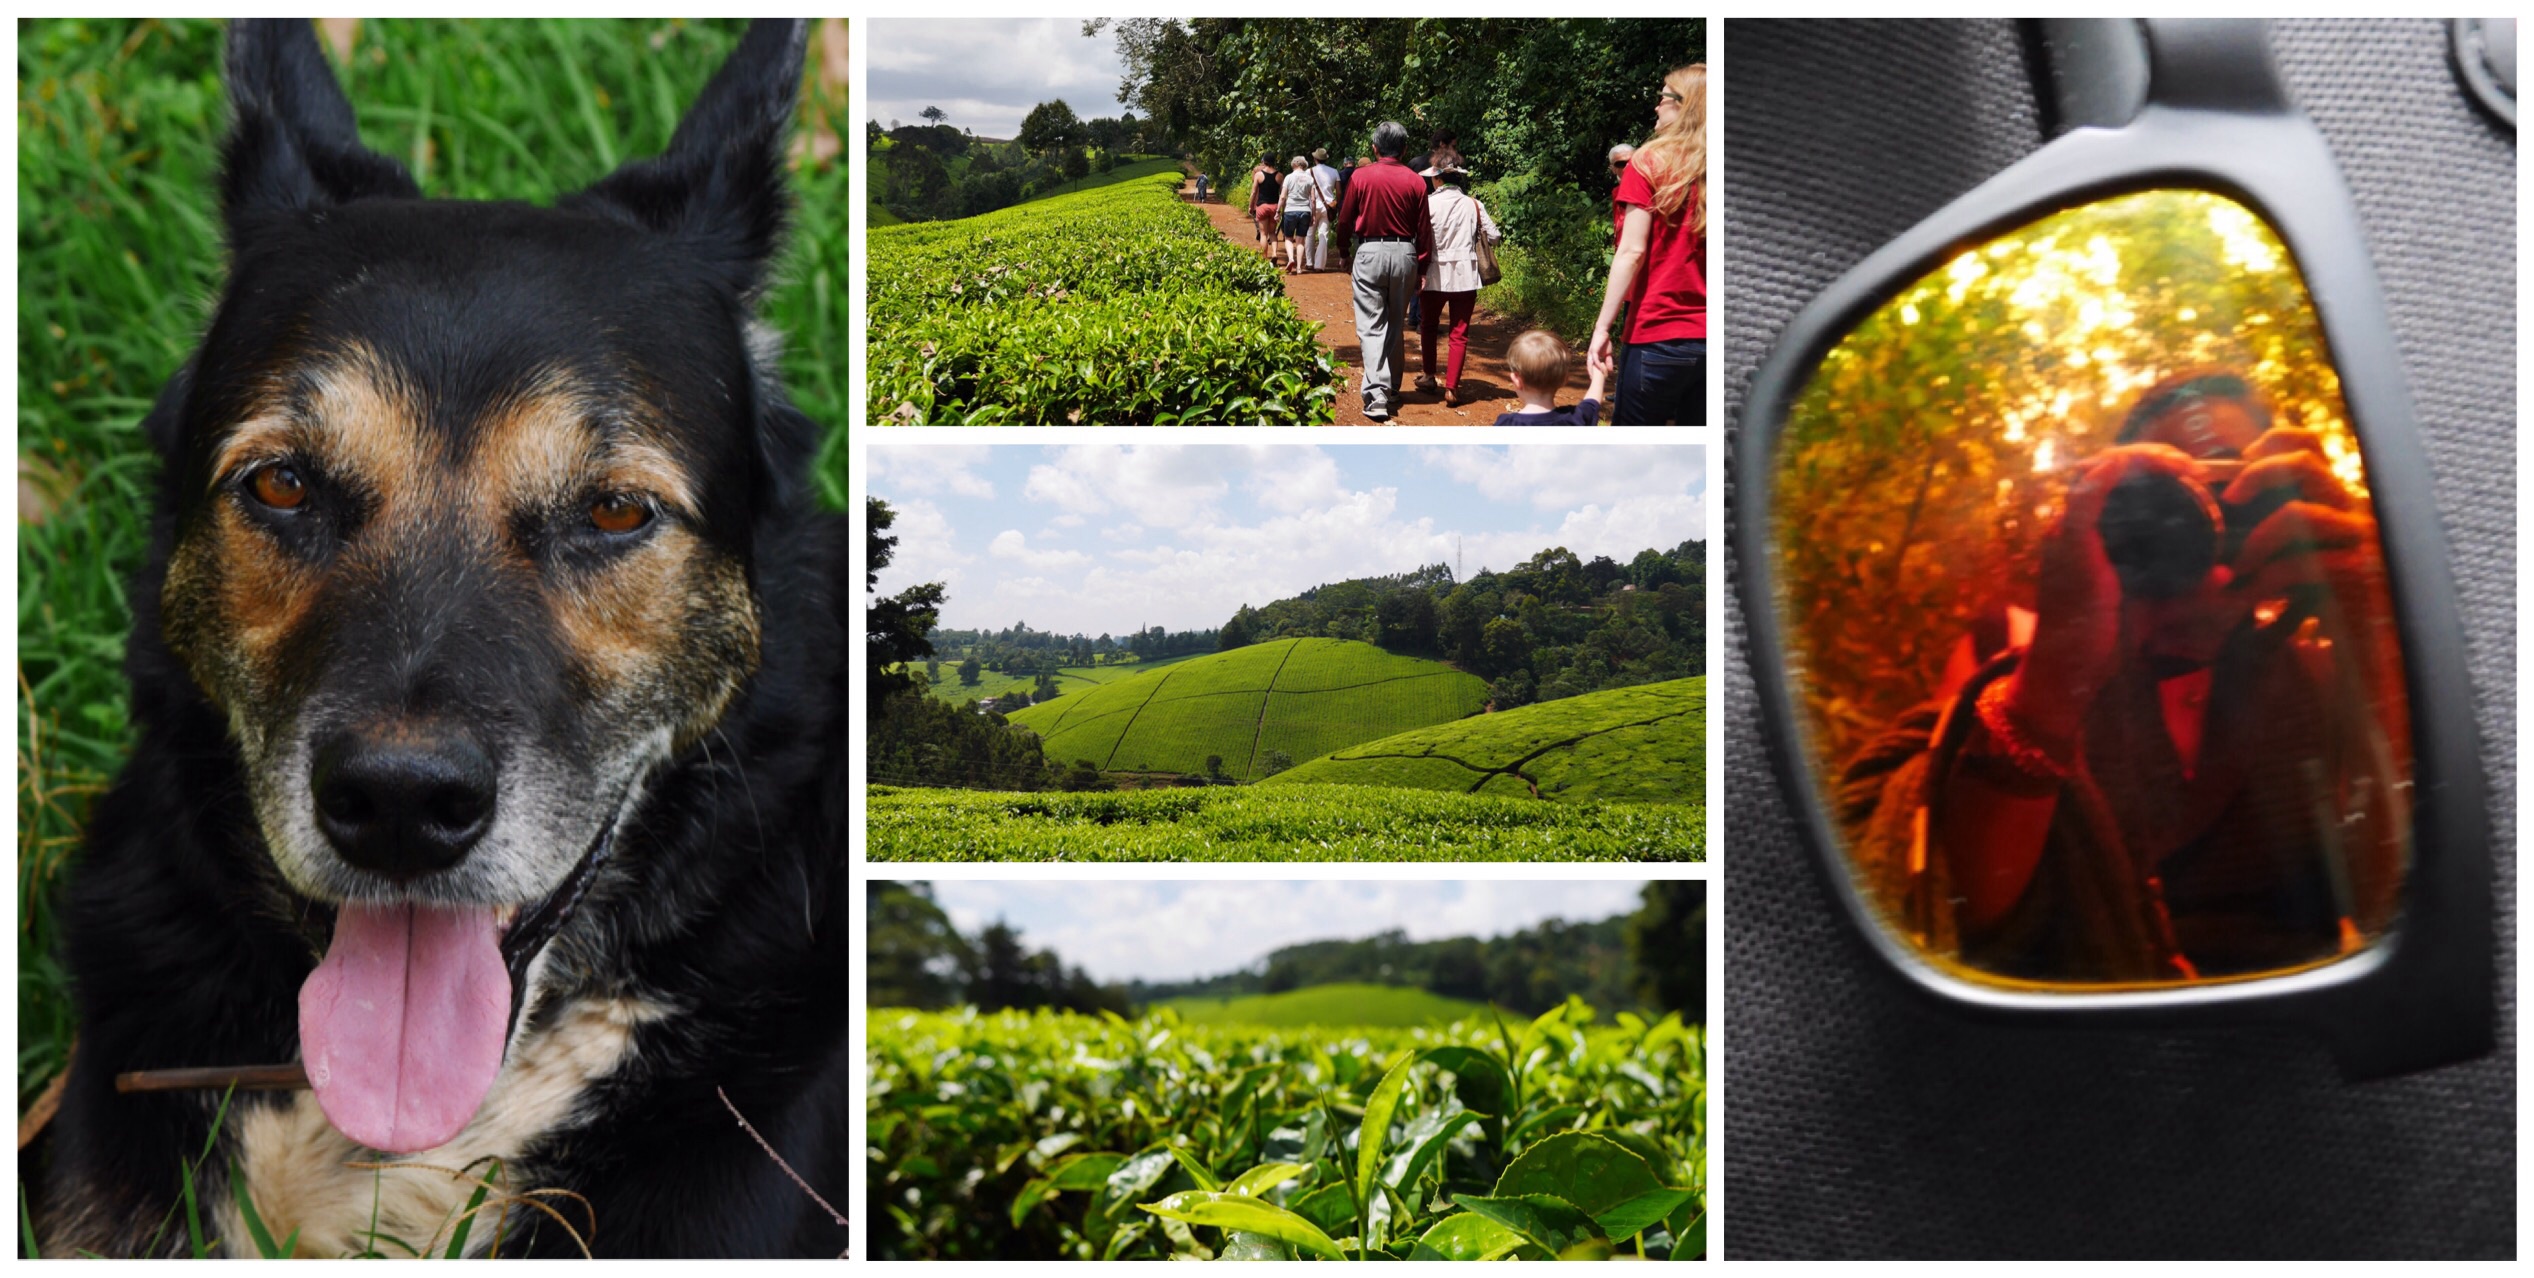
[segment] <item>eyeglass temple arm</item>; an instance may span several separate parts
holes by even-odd
[[[2045,113],[2052,136],[2080,127],[2118,128],[2130,122],[2147,105],[2254,113],[2282,113],[2293,109],[2270,55],[2264,22],[2244,19],[2066,19],[2036,20]]]

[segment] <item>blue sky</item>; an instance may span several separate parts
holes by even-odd
[[[1398,926],[1413,940],[1504,935],[1553,917],[1580,923],[1635,910],[1643,883],[1623,880],[1515,880],[1476,881],[1344,880],[1209,881],[1005,881],[947,880],[932,883],[935,898],[964,933],[1001,919],[1018,928],[1032,949],[1050,948],[1100,981],[1188,979],[1244,968],[1281,946],[1316,940],[1361,938]]]
[[[945,628],[1000,629],[1020,621],[1056,633],[1120,634],[1157,625],[1173,630],[1216,628],[1244,603],[1260,605],[1323,583],[1462,560],[1468,573],[1510,567],[1551,546],[1618,559],[1705,535],[1705,450],[1699,446],[1537,445],[1485,447],[1208,445],[1178,446],[878,445],[867,453],[868,492],[896,508],[899,546],[879,585],[884,594],[930,580],[949,586],[940,621]]]
[[[944,124],[986,137],[1013,139],[1025,114],[1039,102],[1062,99],[1083,119],[1120,116],[1128,109],[1115,99],[1122,75],[1111,30],[1089,39],[1081,35],[1082,18],[875,19],[855,24],[869,30],[867,117],[888,128],[892,119],[908,125],[924,124],[919,114],[929,105],[948,112]]]

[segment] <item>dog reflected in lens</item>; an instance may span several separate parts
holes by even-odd
[[[286,1236],[303,1256],[447,1245],[479,1188],[466,1251],[526,1255],[809,1255],[841,1253],[846,1160],[843,521],[815,510],[808,476],[820,429],[790,405],[774,370],[775,340],[753,323],[789,217],[783,150],[804,67],[805,23],[757,22],[689,109],[663,155],[632,162],[551,207],[427,199],[403,165],[369,148],[307,21],[234,24],[225,75],[233,115],[219,192],[230,256],[227,287],[197,350],[167,384],[144,426],[164,462],[151,559],[132,586],[135,753],[95,815],[62,922],[81,1026],[68,1082],[30,1200],[45,1254],[183,1254],[187,1230],[162,1227],[182,1200],[223,1251],[252,1255]],[[306,1089],[151,1088],[145,1077],[183,1069],[224,1073],[297,1061]]]

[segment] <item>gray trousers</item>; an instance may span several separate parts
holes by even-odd
[[[1392,408],[1404,364],[1405,315],[1421,280],[1413,242],[1379,240],[1358,245],[1352,271],[1354,310],[1364,369],[1361,397],[1368,410],[1376,406]]]

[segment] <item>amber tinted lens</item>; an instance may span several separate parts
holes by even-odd
[[[2158,191],[2110,199],[2054,215],[1952,259],[1859,323],[1814,372],[1782,429],[1772,508],[1776,603],[1805,758],[1861,891],[1893,933],[1955,973],[1998,984],[2151,985],[2275,974],[2343,958],[2391,929],[2408,860],[2411,762],[2402,669],[2367,475],[2305,285],[2279,238],[2243,206],[2204,192]]]

